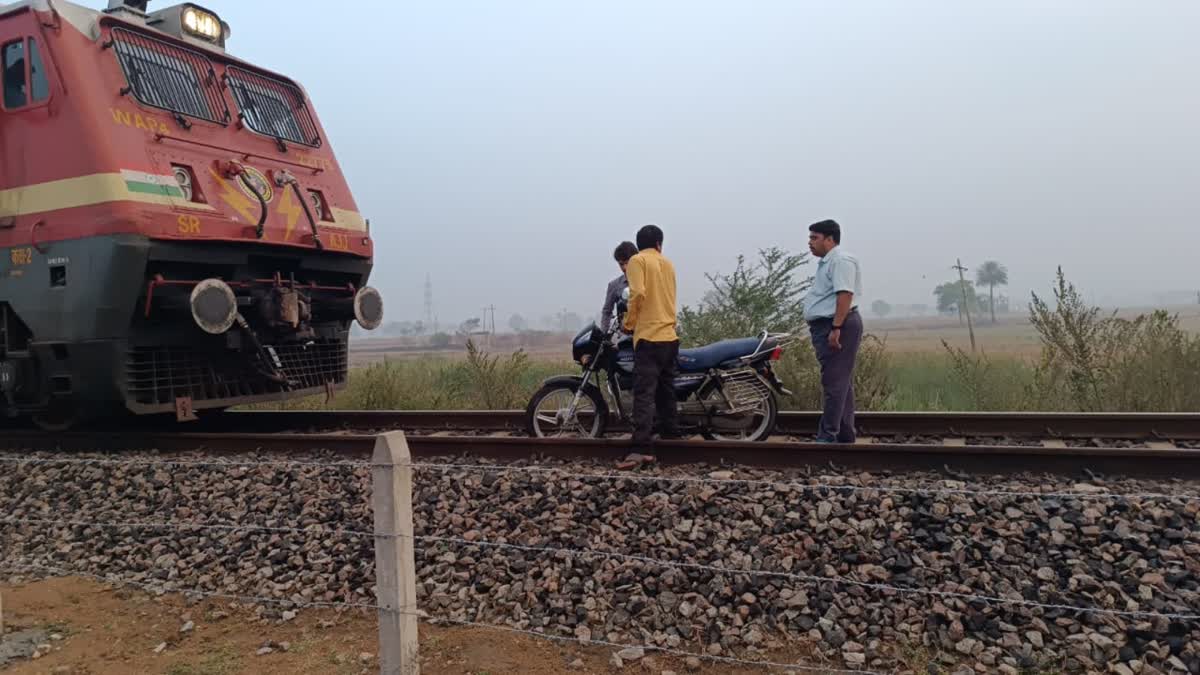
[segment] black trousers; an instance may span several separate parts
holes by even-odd
[[[813,345],[820,366],[823,395],[823,411],[819,425],[817,440],[824,442],[852,443],[856,442],[853,372],[864,329],[862,317],[855,309],[846,318],[840,334],[841,350],[834,350],[827,341],[832,330],[832,319],[820,319],[809,322]]]
[[[638,448],[645,448],[649,446],[657,417],[659,432],[669,435],[677,434],[676,420],[677,404],[672,383],[676,377],[679,342],[653,342],[642,340],[635,347],[634,394],[633,414],[634,422],[633,444]]]

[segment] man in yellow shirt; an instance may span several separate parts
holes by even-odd
[[[676,276],[672,263],[662,255],[663,231],[655,225],[645,225],[637,234],[638,254],[630,258],[626,271],[630,294],[624,327],[634,335],[635,355],[634,380],[634,425],[633,444],[636,452],[649,449],[656,415],[660,432],[664,438],[677,437],[676,405],[673,382],[676,375],[679,341],[676,331]]]

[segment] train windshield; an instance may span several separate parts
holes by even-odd
[[[143,104],[179,114],[220,123],[228,122],[229,113],[220,94],[212,65],[203,54],[125,30],[114,28],[112,44],[129,86],[125,93],[131,92]]]
[[[227,69],[226,78],[245,125],[255,132],[281,140],[314,147],[321,143],[315,123],[306,103],[305,98],[298,88],[286,82],[264,76],[232,66]]]

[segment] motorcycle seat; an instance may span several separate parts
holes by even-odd
[[[681,349],[677,359],[679,370],[683,372],[690,372],[701,371],[716,367],[728,361],[753,354],[759,346],[759,338],[743,338],[722,341],[701,347],[689,349]],[[766,345],[763,350],[769,349],[771,345]]]

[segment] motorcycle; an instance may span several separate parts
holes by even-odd
[[[777,395],[791,395],[774,373],[773,364],[781,358],[783,349],[794,341],[792,334],[763,331],[757,337],[726,340],[694,349],[680,349],[678,357],[678,370],[674,381],[679,431],[687,435],[698,434],[711,441],[765,441],[774,430],[778,413]],[[633,338],[620,329],[629,291],[618,305],[618,314],[608,330],[601,330],[593,321],[572,339],[572,358],[584,369],[580,376],[561,375],[547,379],[531,399],[526,410],[527,432],[534,437],[559,437],[572,435],[598,439],[605,434],[610,418],[609,399],[614,403],[619,420],[632,424],[634,355]]]

